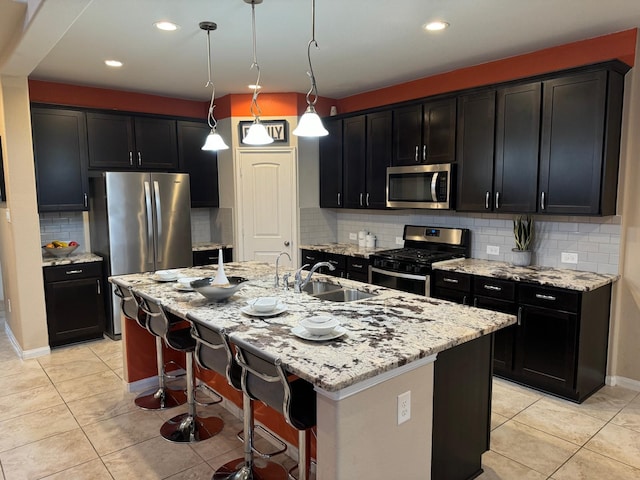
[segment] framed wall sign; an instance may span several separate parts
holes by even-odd
[[[261,120],[261,122],[265,127],[269,135],[274,139],[274,143],[288,143],[288,121],[283,119],[284,120]],[[253,121],[239,121],[239,126],[241,143],[243,141],[250,127],[253,123]]]

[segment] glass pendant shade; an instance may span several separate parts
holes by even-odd
[[[221,136],[213,128],[208,135],[204,144],[201,149],[207,151],[214,151],[225,150],[229,148],[226,144]]]
[[[319,116],[312,105],[309,105],[302,117],[301,117],[297,126],[292,133],[297,136],[308,137],[319,137],[328,135],[328,132],[323,125]]]
[[[265,145],[273,143],[273,139],[268,133],[265,127],[262,123],[258,122],[254,122],[250,127],[246,135],[242,141],[244,144],[253,145]]]

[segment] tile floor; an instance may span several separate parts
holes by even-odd
[[[208,480],[217,467],[242,455],[242,448],[234,433],[241,429],[241,422],[220,407],[210,407],[226,421],[224,431],[213,439],[195,445],[176,445],[163,440],[158,433],[163,420],[181,412],[180,407],[163,413],[141,411],[132,403],[135,395],[126,393],[123,385],[120,343],[106,339],[54,350],[51,355],[23,361],[17,357],[5,334],[4,321],[0,319],[0,480],[44,479],[71,480],[113,480],[138,479]],[[493,400],[491,450],[483,456],[484,471],[479,480],[621,480],[640,479],[640,396],[638,392],[606,386],[580,406],[497,379],[494,383]],[[287,467],[293,464],[291,459],[281,456],[277,459]],[[421,480],[421,475],[417,474],[412,480]]]

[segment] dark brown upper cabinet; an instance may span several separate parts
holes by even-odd
[[[344,203],[343,184],[343,156],[342,152],[343,142],[342,130],[344,122],[340,119],[328,118],[324,120],[324,125],[330,134],[324,137],[320,137],[319,144],[319,157],[320,207],[325,208],[338,208],[342,207]]]
[[[205,151],[201,149],[211,129],[205,122],[177,121],[178,135],[178,147],[181,170],[190,175],[191,207],[219,207],[218,160],[216,151]]]

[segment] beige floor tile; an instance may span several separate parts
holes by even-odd
[[[79,378],[105,371],[110,370],[108,366],[101,360],[94,356],[94,358],[89,357],[81,360],[65,363],[50,365],[43,365],[44,370],[54,383],[55,384],[66,381]]]
[[[132,412],[121,415],[85,426],[83,430],[98,453],[102,456],[158,436],[162,422],[159,416],[153,412],[137,410]]]
[[[592,438],[585,446],[586,448],[634,467],[640,469],[640,433],[633,430],[609,423]]]
[[[621,426],[640,432],[640,397],[637,397],[624,408],[613,418],[611,422],[617,425]]]
[[[16,374],[27,373],[30,371],[35,370],[44,371],[36,359],[23,360],[15,356],[15,358],[4,360],[0,360],[0,377],[11,376]]]
[[[525,409],[513,418],[516,421],[582,446],[605,425],[605,421],[579,412],[575,405],[568,402],[561,403],[561,401],[543,398]]]
[[[61,365],[78,362],[95,360],[100,358],[85,344],[75,345],[58,348],[52,350],[50,355],[45,355],[37,358],[38,362],[44,367],[57,365]]]
[[[64,403],[61,397],[52,385],[46,386],[9,395],[4,396],[0,396],[0,421],[1,421],[24,415],[55,406]]]
[[[511,418],[541,398],[543,398],[542,394],[525,389],[505,381],[494,381],[492,393],[492,411],[508,418]]]
[[[491,434],[491,450],[545,475],[550,475],[579,449],[577,445],[511,420],[496,429]]]
[[[124,362],[122,353],[117,353],[109,356],[101,357],[102,360],[113,370],[119,369],[123,369]]]
[[[237,439],[236,435],[242,428],[242,423],[238,421],[231,421],[225,420],[225,424],[223,430],[215,436],[204,442],[200,442],[192,445],[193,450],[200,455],[204,460],[208,461],[213,459],[230,451],[242,446],[242,443]]]
[[[9,340],[4,335],[4,327],[1,327],[3,338],[5,339],[0,346],[0,362],[4,362],[16,360],[21,360],[18,354]]]
[[[118,377],[124,381],[125,380],[124,373],[124,368],[117,368],[112,370],[114,371],[114,372]]]
[[[634,468],[586,449],[581,449],[552,476],[556,480],[623,480],[640,479],[640,470]]]
[[[204,462],[196,466],[172,476],[168,477],[167,480],[195,480],[210,479],[214,472],[210,465]]]
[[[59,434],[0,454],[0,460],[7,480],[22,480],[39,478],[56,473],[97,458],[95,451],[80,429]]]
[[[207,462],[213,469],[214,471],[229,462],[234,460],[243,458],[243,451],[242,446],[234,449],[215,457]]]
[[[96,459],[71,468],[50,476],[45,477],[41,480],[112,480],[111,476],[101,460],[100,459]]]
[[[586,414],[608,421],[612,419],[616,414],[638,396],[638,392],[619,387],[604,386],[581,404],[576,406],[580,412]]]
[[[114,390],[89,397],[69,402],[68,403],[69,408],[80,425],[83,426],[130,412],[138,409],[134,402],[135,395],[122,390]]]
[[[64,432],[70,431],[79,428],[78,424],[65,404],[61,404],[54,407],[41,410],[36,412],[0,422],[0,432],[11,432],[7,434],[0,435],[0,452],[5,451]]]
[[[482,465],[484,472],[478,478],[478,480],[546,480],[546,476],[499,454],[489,451],[482,456]]]
[[[96,355],[102,359],[112,356],[116,354],[122,354],[122,342],[119,340],[113,340],[109,338],[104,338],[104,339],[88,344],[88,346]]]
[[[497,413],[493,412],[491,414],[491,430],[493,430],[509,420],[508,418]]]
[[[40,368],[29,368],[17,373],[10,375],[0,377],[0,396],[8,395],[51,385],[51,381],[44,371]]]
[[[75,379],[56,383],[56,388],[65,401],[68,402],[111,391],[118,390],[124,390],[126,387],[123,381],[113,371],[107,370],[86,377],[82,377]]]
[[[163,479],[184,471],[202,463],[202,459],[193,451],[189,445],[177,444],[169,442],[160,437],[156,437],[146,441],[102,457],[107,468],[115,480],[128,480],[132,479],[143,480],[150,480]]]

